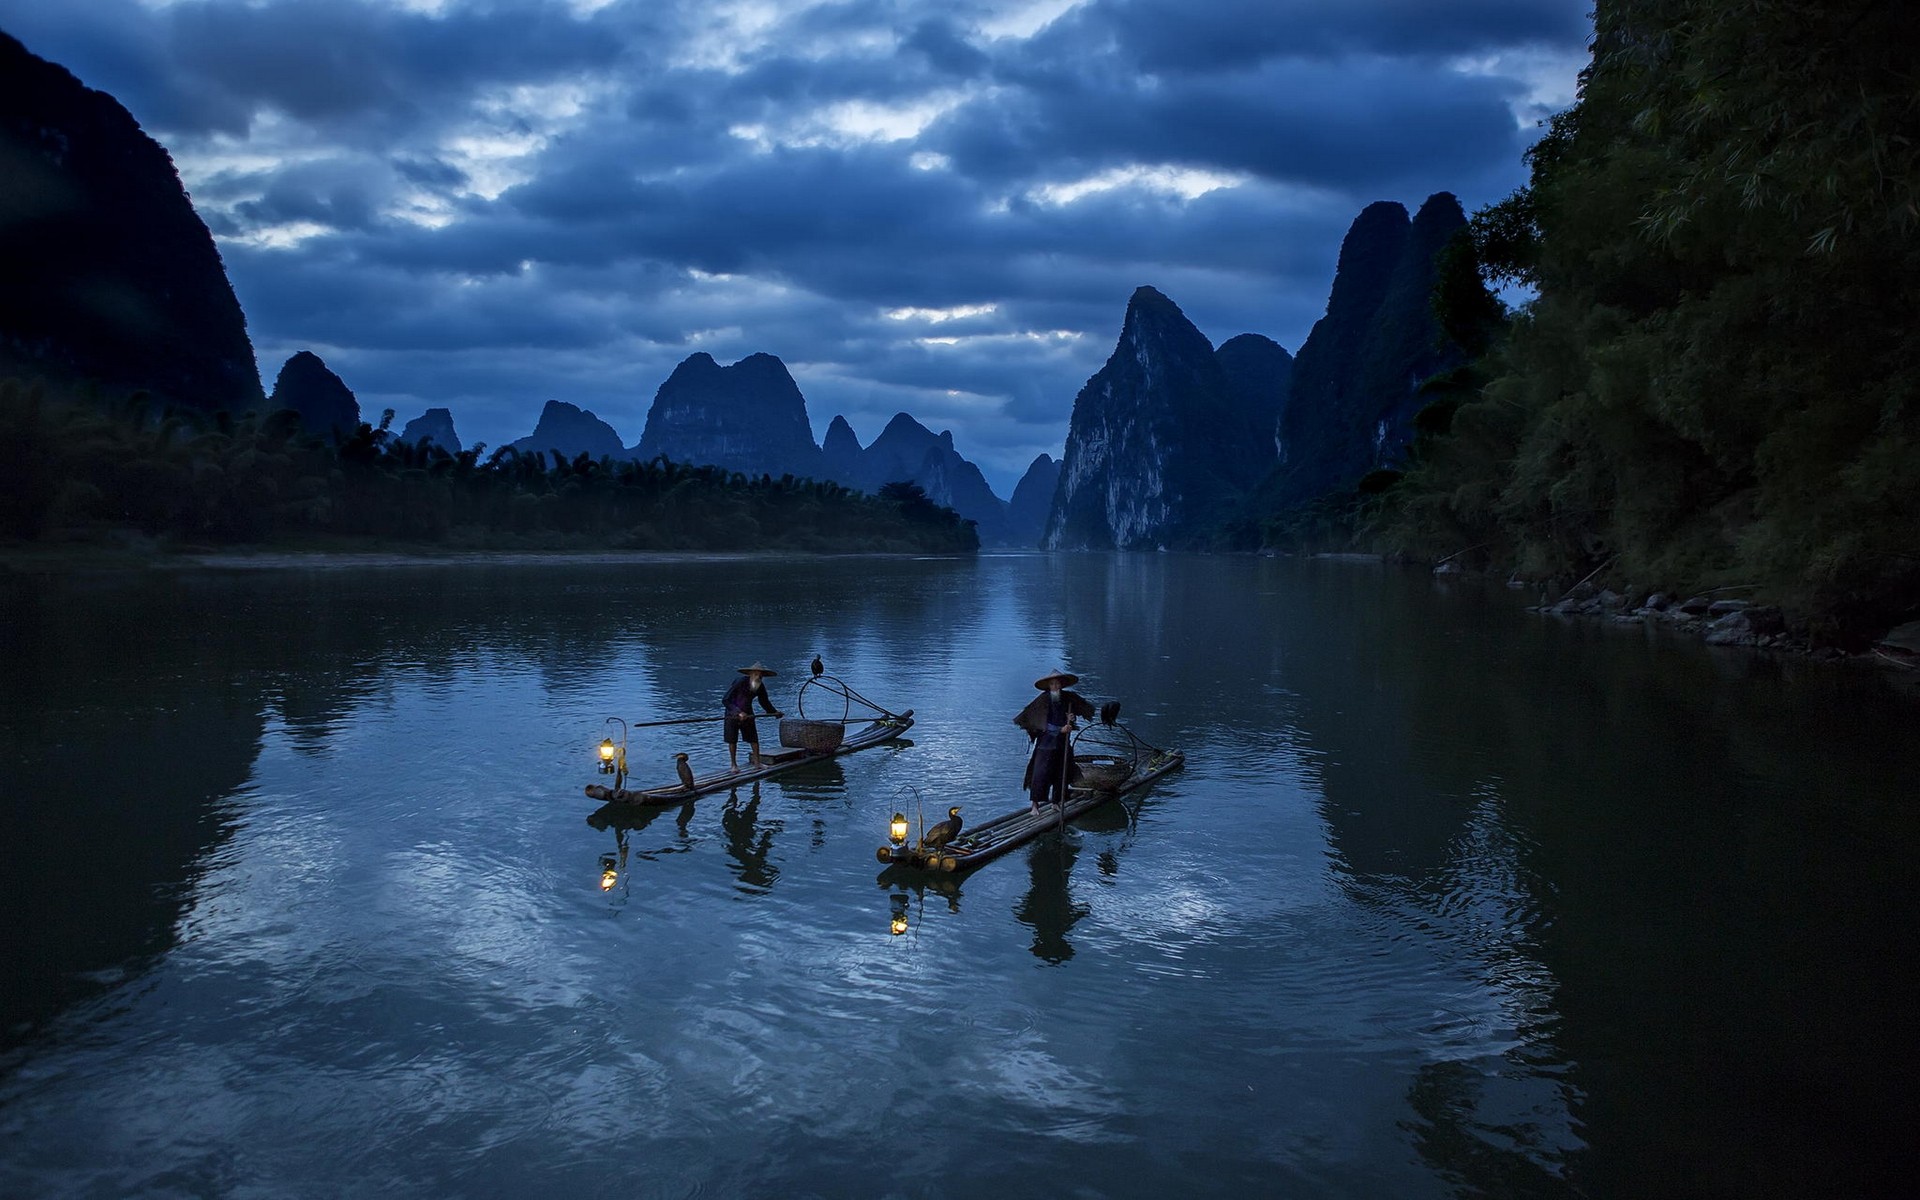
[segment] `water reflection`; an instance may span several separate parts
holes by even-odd
[[[960,914],[963,885],[960,876],[950,874],[890,868],[878,881],[883,888],[888,888],[889,930],[891,935],[897,936],[922,927],[928,894],[945,901],[947,913]]]
[[[1029,888],[1014,909],[1014,919],[1034,930],[1030,953],[1056,966],[1073,958],[1075,951],[1067,936],[1072,927],[1092,912],[1089,906],[1074,899],[1070,885],[1071,870],[1079,855],[1077,840],[1071,833],[1045,835],[1028,848]]]
[[[834,1195],[872,1189],[843,1148],[889,1122],[949,1131],[926,1162],[929,1195],[1032,1191],[1035,1178],[1072,1178],[1100,1194],[1640,1195],[1697,1183],[1700,1194],[1896,1194],[1915,1105],[1900,1055],[1914,904],[1911,715],[1737,660],[1540,622],[1377,566],[1089,554],[962,564],[736,562],[160,581],[49,592],[0,612],[0,794],[10,819],[4,990],[10,1026],[70,1015],[0,1069],[0,1194],[351,1191],[343,1179],[404,1178],[419,1195],[532,1190]],[[601,717],[710,712],[747,645],[800,675],[814,650],[879,699],[920,708],[915,743],[848,757],[700,804],[578,812]],[[961,802],[981,820],[1021,803],[1011,705],[1056,664],[1090,675],[1086,690],[1191,757],[1181,775],[1021,850],[965,878],[883,878],[884,911],[865,890],[889,813]],[[717,735],[635,731],[634,756],[666,774],[675,748],[713,762]],[[1087,988],[1106,988],[1124,1023],[1035,1022]],[[671,898],[645,922],[593,919],[649,890]],[[618,1137],[636,1151],[611,1167],[599,1149]],[[885,1074],[847,1072],[881,1048]],[[1060,1117],[1010,1130],[1009,1112]]]
[[[615,829],[617,852],[603,853],[600,857],[600,876],[599,885],[602,892],[611,892],[618,885],[622,887],[622,899],[630,898],[630,882],[626,876],[628,853],[628,843],[625,829]]]
[[[748,798],[743,804],[738,787],[730,791],[721,819],[728,854],[735,860],[736,874],[745,891],[762,893],[770,890],[780,875],[780,869],[772,861],[774,835],[784,828],[784,822],[777,820],[760,822],[761,784],[756,781],[751,786]]]
[[[641,860],[651,860],[665,854],[686,853],[692,844],[689,826],[696,810],[695,801],[688,801],[680,805],[639,805],[608,802],[585,819],[588,825],[600,831],[613,831],[622,849],[628,844],[630,835],[644,831],[669,814],[673,815],[675,835],[670,842],[636,852]]]

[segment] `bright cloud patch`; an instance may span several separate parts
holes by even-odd
[[[919,320],[937,324],[948,321],[991,314],[997,311],[997,304],[985,304],[938,308],[906,307],[888,310],[883,314],[888,318],[896,321]]]
[[[1125,189],[1132,189],[1190,200],[1214,191],[1241,186],[1247,178],[1240,174],[1170,166],[1131,165],[1112,169],[1071,182],[1043,184],[1027,191],[1028,198],[1040,203],[1056,206],[1069,205],[1089,195]]]
[[[1023,39],[1031,37],[1040,30],[1077,6],[1082,0],[1024,0],[1005,5],[979,23],[979,31],[989,37]]]
[[[778,149],[850,148],[865,143],[892,143],[912,141],[942,115],[960,106],[967,98],[963,92],[947,92],[902,102],[882,103],[866,100],[845,100],[796,115],[784,121],[761,121],[731,125],[726,132],[763,153]],[[915,153],[915,165],[922,170],[945,164],[945,156],[933,153]]]

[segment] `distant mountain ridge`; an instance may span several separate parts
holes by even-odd
[[[549,400],[545,404],[532,433],[509,444],[523,454],[549,455],[557,450],[568,461],[585,452],[594,461],[602,458],[625,459],[631,457],[614,428],[590,411],[564,401]]]
[[[1043,452],[1036,457],[1018,482],[1009,501],[1007,523],[1009,544],[1027,548],[1038,547],[1044,532],[1059,480],[1061,463]]]
[[[456,431],[450,410],[444,407],[433,407],[427,409],[421,416],[408,422],[400,435],[401,441],[410,445],[418,444],[423,438],[432,444],[453,454],[459,454],[463,448]]]
[[[269,400],[270,408],[289,409],[299,414],[302,426],[310,432],[335,439],[344,439],[352,435],[361,421],[360,407],[354,393],[314,352],[302,350],[290,357],[282,367]]]
[[[684,359],[658,388],[633,456],[646,461],[662,455],[676,462],[718,465],[750,475],[818,477],[821,473],[821,451],[814,443],[804,398],[781,359],[758,352],[724,368],[703,351]]]
[[[888,482],[905,481],[919,484],[935,503],[952,508],[963,517],[975,522],[983,544],[1005,544],[1008,540],[1007,505],[994,494],[978,467],[957,453],[951,431],[935,434],[905,412],[897,413],[872,443],[863,449],[844,418],[837,416],[830,424],[822,457],[827,479],[861,491],[876,492]]]
[[[620,460],[665,458],[690,465],[708,465],[755,476],[816,478],[874,494],[889,482],[906,481],[920,485],[931,500],[974,522],[983,543],[1008,544],[1008,504],[995,495],[978,466],[957,453],[951,430],[935,434],[905,412],[897,413],[870,446],[863,447],[844,416],[835,415],[820,446],[814,443],[804,396],[779,357],[758,352],[724,368],[703,351],[684,359],[657,390],[640,440],[628,449],[608,422],[567,402],[548,401],[533,433],[510,444],[524,452],[557,450],[569,460],[581,453]]]

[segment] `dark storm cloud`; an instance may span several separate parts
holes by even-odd
[[[1035,31],[1023,0],[873,0],[765,5],[688,0],[196,0],[153,6],[133,0],[0,0],[0,27],[119,98],[171,151],[222,249],[270,381],[286,353],[313,347],[371,404],[453,407],[464,438],[499,443],[528,431],[542,399],[563,398],[596,410],[633,443],[658,383],[694,349],[728,363],[763,349],[786,360],[805,388],[817,433],[839,411],[869,440],[900,407],[954,434],[1004,494],[1035,452],[1059,449],[1072,396],[1112,349],[1128,295],[1142,283],[1165,291],[1214,342],[1252,330],[1294,348],[1323,308],[1341,234],[1366,202],[1454,190],[1471,209],[1519,183],[1527,119],[1568,96],[1589,30],[1584,0],[1212,0],[1086,0]]]
[[[257,198],[239,200],[234,209],[243,222],[254,225],[276,225],[303,221],[341,229],[368,229],[379,223],[379,205],[387,197],[386,175],[356,161],[318,161],[298,164],[270,174]]]
[[[963,32],[947,21],[935,18],[919,22],[901,42],[901,50],[923,56],[929,68],[943,75],[958,79],[972,79],[984,74],[991,65],[991,58],[967,39]]]
[[[1143,89],[1130,76],[1066,76],[1049,78],[999,104],[964,107],[929,131],[928,144],[951,155],[961,170],[977,177],[1014,180],[1091,171],[1141,160],[1246,172],[1274,180],[1343,189],[1390,188],[1413,173],[1439,177],[1512,159],[1519,143],[1508,99],[1511,89],[1494,78],[1463,78],[1439,65],[1369,62],[1357,63],[1271,63],[1243,75],[1197,77]]]
[[[1072,46],[1105,43],[1144,72],[1205,74],[1248,67],[1272,59],[1331,59],[1371,55],[1419,60],[1474,54],[1493,46],[1582,43],[1589,31],[1584,5],[1543,3],[1539,0],[1455,0],[1445,4],[1422,0],[1215,0],[1193,5],[1170,5],[1151,0],[1101,0],[1073,10],[1035,40],[1030,53],[1043,59],[1068,52]]]

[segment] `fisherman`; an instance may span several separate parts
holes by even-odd
[[[784,714],[774,707],[763,685],[763,679],[776,676],[777,672],[767,668],[757,660],[752,666],[737,669],[742,677],[732,684],[723,698],[725,740],[728,748],[731,771],[738,771],[737,756],[737,742],[743,735],[750,746],[750,765],[759,766],[762,762],[753,704],[756,699],[767,713],[777,718]]]
[[[1073,763],[1070,736],[1077,719],[1095,716],[1093,705],[1078,694],[1065,689],[1078,682],[1079,676],[1060,671],[1039,678],[1034,685],[1042,692],[1013,718],[1012,722],[1028,732],[1032,747],[1023,784],[1029,794],[1031,811],[1039,814],[1041,804],[1051,797],[1055,803],[1065,805],[1068,785],[1079,776]]]

